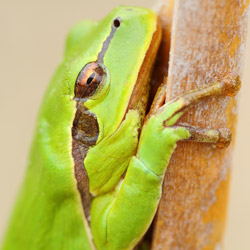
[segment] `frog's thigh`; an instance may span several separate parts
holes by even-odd
[[[140,160],[135,157],[133,157],[128,168],[124,181],[113,194],[107,194],[102,197],[96,198],[93,204],[97,209],[92,210],[93,212],[92,228],[94,229],[94,239],[98,249],[130,249],[138,242],[145,233],[150,225],[155,214],[161,194],[162,179],[149,170]]]
[[[137,157],[133,157],[131,161],[123,183],[116,199],[110,211],[107,222],[107,238],[108,244],[116,245],[119,249],[123,249],[135,241],[140,239],[146,231],[151,223],[156,211],[161,194],[161,189],[162,179],[149,170]]]

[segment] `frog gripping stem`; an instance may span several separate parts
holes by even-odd
[[[201,128],[193,126],[186,125],[186,124],[181,123],[174,127],[182,127],[186,128],[189,132],[191,137],[186,140],[191,141],[207,143],[211,143],[214,144],[219,148],[225,148],[229,146],[231,141],[232,135],[232,134],[230,130],[226,128],[212,129]]]
[[[158,185],[155,184],[155,191],[158,190],[158,195],[162,192],[159,188],[162,184],[169,161],[177,145],[177,142],[185,140],[213,144],[220,148],[225,148],[231,143],[231,131],[226,128],[213,129],[207,128],[200,128],[182,123],[178,123],[178,121],[187,109],[192,105],[207,97],[214,96],[235,96],[240,88],[241,82],[239,76],[233,73],[226,75],[222,80],[214,81],[201,88],[195,89],[180,96],[169,102],[164,104],[163,99],[161,96],[164,92],[164,87],[160,87],[156,95],[151,109],[144,123],[140,138],[136,159],[137,164],[131,164],[130,169],[136,165],[142,172],[144,171],[145,178],[152,175],[160,177]],[[136,176],[133,177],[137,180]]]
[[[208,84],[201,88],[195,89],[182,95],[167,103],[162,107],[166,106],[165,109],[175,103],[179,103],[179,106],[172,113],[164,122],[164,127],[170,127],[175,128],[182,127],[189,131],[191,137],[183,140],[188,140],[192,141],[210,143],[215,144],[219,148],[224,148],[230,145],[231,139],[231,132],[228,128],[211,129],[194,127],[187,124],[178,124],[177,122],[184,112],[187,111],[188,107],[196,103],[202,99],[211,96],[233,96],[237,94],[241,86],[240,77],[234,73],[230,73],[224,77],[221,81],[217,80]],[[157,96],[156,99],[160,99]]]
[[[227,75],[221,80],[217,80],[213,82],[209,83],[203,87],[199,88],[200,89],[195,89],[182,95],[178,97],[172,101],[171,102],[181,99],[183,103],[182,105],[182,109],[183,109],[193,104],[206,97],[211,96],[223,96],[221,95],[229,96],[233,96],[237,94],[241,86],[241,83],[240,78],[237,74],[233,73],[231,73]]]
[[[221,83],[222,94],[223,93],[224,93],[229,96],[235,96],[238,92],[240,89],[241,85],[241,81],[239,75],[235,73],[231,73],[224,77]]]

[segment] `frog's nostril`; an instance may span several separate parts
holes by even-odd
[[[116,18],[113,23],[115,25],[113,26],[117,28],[120,27],[121,22],[120,21],[118,18]]]

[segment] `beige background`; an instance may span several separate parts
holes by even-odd
[[[104,16],[114,7],[120,4],[130,4],[150,7],[153,1],[147,0],[125,0],[121,1],[109,0],[103,1],[92,0],[72,1],[61,0],[25,1],[6,1],[0,0],[0,77],[1,81],[0,90],[0,159],[1,163],[0,174],[0,241],[17,192],[24,175],[26,161],[37,111],[46,86],[56,66],[60,61],[63,51],[65,37],[70,27],[79,20],[88,18],[99,19]],[[233,161],[233,169],[228,216],[228,223],[225,244],[225,250],[250,250],[250,166],[249,162],[250,156],[250,50],[250,33],[249,31],[245,62],[245,68],[241,93],[239,112],[239,119],[236,144]]]

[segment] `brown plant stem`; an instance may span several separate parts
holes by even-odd
[[[168,167],[164,184],[162,197],[156,219],[152,245],[152,249],[176,250],[217,249],[221,246],[225,227],[226,212],[227,204],[231,157],[233,149],[233,143],[226,149],[219,150],[214,146],[202,143],[180,142],[174,154]],[[173,24],[172,24],[170,57],[168,73],[166,102],[189,90],[203,85],[220,78],[231,72],[242,75],[246,36],[249,0],[176,0],[173,9],[173,1],[167,1],[161,12],[161,17],[163,21],[165,41],[169,41],[171,21],[164,26],[164,20],[171,20],[171,13],[173,13]],[[180,121],[203,128],[221,128],[226,127],[232,130],[234,142],[237,117],[237,98],[221,97],[210,97],[192,107]],[[169,43],[165,42],[161,48],[157,66],[159,71],[159,61],[162,69],[166,69]]]

